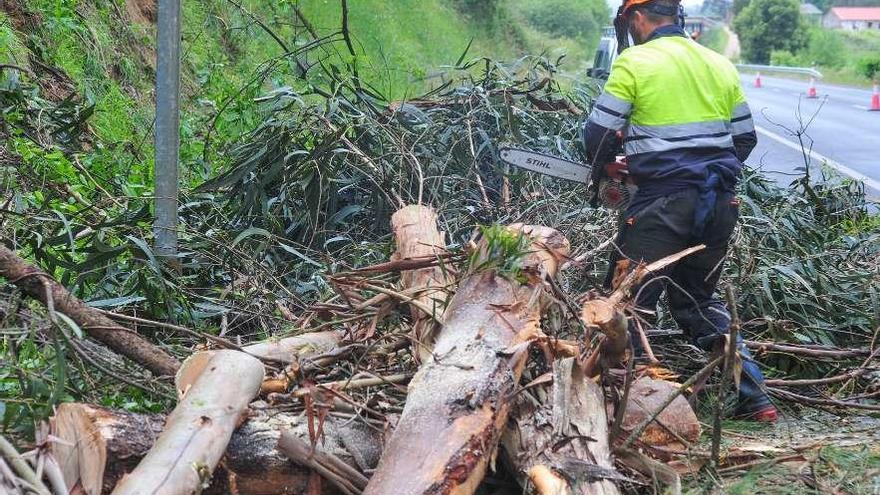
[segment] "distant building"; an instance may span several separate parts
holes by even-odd
[[[827,28],[850,30],[880,29],[880,7],[834,7],[823,17],[823,26]]]
[[[804,18],[805,18],[809,21],[817,24],[820,23],[823,15],[822,11],[815,5],[808,2],[803,2],[800,7],[800,12]]]
[[[699,37],[707,29],[717,24],[717,21],[708,17],[702,16],[685,16],[685,30],[693,36]]]

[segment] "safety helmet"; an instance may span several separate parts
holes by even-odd
[[[676,15],[679,13],[680,5],[680,0],[674,0],[671,2],[677,5],[671,10],[665,10],[669,7],[662,6],[654,2],[657,0],[623,0],[621,7],[619,11],[619,15],[625,15],[634,8],[640,6],[648,6],[651,10],[655,10],[662,15]]]

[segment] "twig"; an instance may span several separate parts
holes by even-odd
[[[230,341],[221,337],[215,336],[207,333],[194,330],[181,326],[132,316],[95,308],[98,311],[109,317],[136,323],[140,323],[145,325],[172,330],[195,337],[204,338],[220,345],[225,348],[246,352],[244,349]]]
[[[338,390],[348,390],[357,389],[386,384],[393,384],[402,383],[410,380],[414,376],[410,373],[402,373],[385,377],[379,376],[368,378],[349,380],[345,380],[316,385],[320,388]],[[300,398],[311,393],[309,388],[300,388],[287,395],[292,398]]]
[[[865,404],[852,402],[848,402],[834,399],[821,399],[806,396],[776,388],[769,388],[768,386],[767,391],[771,394],[780,398],[811,405],[832,406],[846,408],[861,409],[875,411],[880,411],[880,404]]]
[[[804,346],[780,344],[769,342],[759,342],[747,340],[743,342],[746,346],[759,352],[763,352],[768,351],[792,354],[818,358],[843,359],[868,356],[872,353],[870,351],[861,349],[843,349],[821,346]]]
[[[0,454],[7,459],[12,467],[20,477],[34,488],[39,495],[51,495],[51,493],[38,477],[21,455],[10,442],[0,435]]]
[[[425,314],[435,320],[439,324],[443,323],[442,319],[438,316],[434,310],[422,302],[399,292],[395,291],[371,284],[364,284],[364,287],[378,292],[383,293],[407,303],[413,305]]]
[[[720,462],[720,443],[722,431],[722,416],[725,400],[728,393],[728,387],[730,379],[735,371],[734,363],[737,355],[737,340],[739,332],[740,322],[736,303],[736,299],[732,285],[728,284],[725,289],[728,308],[731,313],[731,319],[723,373],[721,379],[715,414],[713,421],[713,430],[711,454],[711,463],[713,467],[717,468]]]
[[[794,387],[809,386],[833,384],[853,379],[864,374],[870,370],[866,368],[860,368],[846,372],[843,374],[825,378],[817,379],[803,379],[795,380],[773,379],[768,379],[764,382],[766,386],[787,387]]]
[[[292,460],[314,470],[346,494],[351,495],[360,494],[369,481],[364,475],[346,464],[333,454],[312,449],[310,445],[299,438],[288,430],[283,430],[278,443],[278,449]]]
[[[751,469],[757,467],[769,467],[780,463],[794,461],[804,461],[804,456],[800,454],[793,454],[795,455],[790,455],[767,460],[759,460],[751,462],[728,467],[717,470],[717,474],[725,474],[737,471]]]

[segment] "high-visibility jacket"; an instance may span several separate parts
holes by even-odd
[[[735,67],[724,57],[696,43],[679,26],[660,27],[645,43],[627,48],[615,61],[603,91],[594,106],[584,129],[585,149],[593,165],[601,165],[613,158],[617,131],[623,132],[623,149],[627,157],[629,173],[640,188],[635,200],[645,200],[689,186],[704,187],[710,181],[722,189],[732,189],[741,171],[742,163],[751,151],[756,141],[752,118]]]

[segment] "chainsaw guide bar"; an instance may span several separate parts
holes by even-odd
[[[567,180],[584,184],[589,182],[591,171],[590,167],[582,165],[550,155],[507,147],[501,147],[498,152],[502,161],[508,164],[523,169]]]

